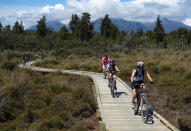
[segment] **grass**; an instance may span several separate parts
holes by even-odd
[[[0,131],[25,130],[35,130],[39,131],[60,130],[70,130],[74,131],[79,129],[84,130],[96,130],[99,126],[99,121],[96,117],[96,113],[97,107],[93,94],[92,86],[93,82],[89,78],[72,75],[64,75],[59,72],[48,74],[33,72],[29,70],[23,70],[18,68],[16,63],[14,69],[6,68],[0,68],[0,82],[1,86],[0,97]],[[11,62],[19,63],[21,61],[17,58],[13,57],[10,61]],[[5,61],[7,60],[2,57],[2,61],[0,63],[1,67],[3,67]],[[55,62],[52,63],[56,64]]]
[[[154,107],[155,110],[173,124],[181,129],[183,125],[188,125],[185,128],[191,129],[191,124],[184,124],[189,123],[191,114],[190,109],[191,111],[191,90],[190,86],[191,80],[191,68],[190,70],[191,64],[191,50],[176,50],[178,51],[165,49],[162,50],[135,50],[130,52],[126,52],[126,54],[122,53],[117,53],[119,54],[113,53],[109,54],[110,58],[115,58],[116,64],[121,71],[122,72],[117,75],[121,78],[126,82],[128,82],[132,71],[136,66],[136,62],[141,61],[145,62],[145,67],[150,73],[153,78],[155,83],[154,87],[149,88],[147,92],[150,104]],[[65,69],[84,70],[98,72],[102,72],[102,66],[101,64],[102,54],[92,55],[91,56],[87,55],[76,55],[72,54],[67,57],[63,59],[61,58],[57,59],[56,64],[49,64],[52,59],[55,59],[54,56],[50,56],[44,61],[36,64],[36,66],[40,66],[61,69]]]

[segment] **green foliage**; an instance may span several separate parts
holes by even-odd
[[[44,16],[41,18],[40,19],[38,22],[37,27],[36,25],[37,28],[37,32],[40,37],[45,37],[47,34],[46,19],[46,17]]]
[[[181,131],[189,131],[191,128],[191,124],[190,126],[191,120],[191,119],[183,120],[185,119],[178,119],[179,126]]]
[[[111,21],[109,17],[109,15],[105,15],[104,19],[102,20],[100,28],[101,34],[101,35],[105,37],[109,37],[116,38],[116,37],[119,33],[119,31],[118,27],[114,25]]]
[[[155,38],[157,43],[162,42],[163,42],[165,34],[164,29],[162,25],[162,23],[160,19],[160,14],[157,19],[155,29],[154,28]]]
[[[64,26],[60,29],[59,33],[59,37],[63,40],[64,40],[68,39],[69,35],[69,33],[66,27]]]
[[[79,19],[78,15],[74,14],[72,14],[72,17],[70,22],[69,23],[69,27],[73,34],[76,32],[77,26],[79,22],[80,19]]]
[[[12,71],[16,68],[16,63],[14,62],[8,61],[6,61],[2,63],[1,68],[4,69]]]
[[[77,25],[77,29],[76,30],[77,36],[80,40],[84,41],[85,40],[89,40],[93,35],[93,23],[90,22],[91,16],[90,14],[85,12],[86,13],[83,13],[82,17],[79,21]]]
[[[0,21],[0,32],[4,31],[3,30],[3,27]]]
[[[13,27],[13,30],[11,30],[15,33],[23,33],[24,32],[24,28],[21,21],[21,23],[20,23],[17,21],[16,21]]]

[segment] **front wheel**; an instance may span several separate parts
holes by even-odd
[[[148,123],[147,122],[149,118],[149,110],[148,103],[146,99],[142,99],[141,106],[141,113],[142,119],[144,123]]]
[[[112,96],[115,97],[115,91],[116,85],[116,81],[117,80],[113,79],[112,84]]]

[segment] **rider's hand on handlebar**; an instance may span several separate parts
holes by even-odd
[[[151,80],[150,84],[154,84],[153,80],[152,82]]]

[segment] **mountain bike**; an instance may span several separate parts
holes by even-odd
[[[112,74],[112,76],[113,77],[109,78],[110,80],[110,82],[111,94],[114,99],[116,93],[115,90],[117,89],[116,84],[116,80],[113,76],[115,74],[117,73],[115,72],[110,73]]]
[[[138,88],[137,95],[137,102],[135,104],[134,112],[136,116],[139,112],[139,107],[141,107],[141,111],[140,109],[141,113],[142,119],[144,123],[148,123],[147,122],[152,115],[153,115],[153,111],[152,107],[149,106],[146,96],[146,92],[145,94],[143,87],[145,86],[149,87],[147,86],[151,86],[151,85],[150,83],[146,84],[139,84],[137,83],[133,86],[138,86],[141,88]]]

